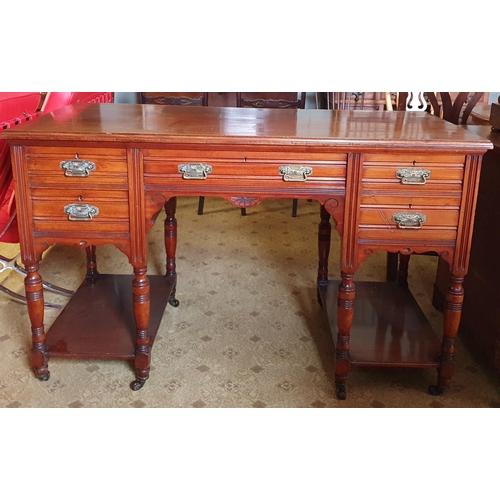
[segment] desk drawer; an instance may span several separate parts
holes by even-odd
[[[381,190],[365,189],[364,184],[360,197],[362,207],[377,206],[381,207],[394,205],[395,206],[404,206],[411,209],[421,206],[437,207],[459,209],[461,200],[461,191],[434,189],[420,190],[399,188],[399,190]]]
[[[461,191],[465,159],[464,155],[422,155],[402,154],[398,155],[390,154],[365,154],[363,161],[363,187],[375,189],[382,187],[386,189],[412,189],[419,188],[424,191],[443,188]]]
[[[67,190],[63,192],[44,189],[32,189],[32,207],[34,228],[35,232],[52,233],[68,232],[72,234],[88,233],[103,233],[107,231],[118,232],[129,232],[129,215],[128,190],[117,190],[109,192],[104,192],[96,190]]]
[[[121,184],[126,186],[128,182],[126,149],[122,148],[114,148],[103,150],[99,148],[92,148],[75,146],[74,148],[66,147],[45,147],[41,148],[27,147],[27,164],[29,180],[31,186],[56,184],[69,187],[85,184],[98,185],[105,189],[108,184]]]
[[[188,150],[173,150],[167,151],[144,149],[144,166],[145,176],[150,184],[164,184],[168,186],[185,187],[192,185],[197,188],[204,186],[226,188],[251,186],[256,181],[282,185],[285,181],[296,189],[301,189],[301,185],[319,184],[327,186],[333,184],[345,187],[346,167],[346,154],[312,154],[308,155],[287,153],[261,152],[204,151],[200,153]],[[204,171],[199,174],[191,175],[179,171],[179,166],[187,164],[201,164]],[[280,172],[280,167],[291,167],[285,172]]]
[[[430,207],[424,207],[412,206],[412,210],[404,206],[392,206],[390,207],[362,207],[360,211],[360,216],[359,220],[360,226],[365,225],[372,225],[384,227],[388,229],[397,229],[397,224],[393,219],[394,215],[403,213],[407,214],[421,214],[425,217],[425,222],[421,225],[426,227],[430,226],[439,227],[458,227],[459,211],[451,209],[449,210]],[[408,219],[412,218],[408,215]]]
[[[459,218],[459,209],[444,209],[426,206],[408,208],[404,206],[391,206],[389,207],[362,207],[360,211],[359,226],[359,241],[391,242],[398,241],[421,242],[428,244],[434,242],[455,242]]]

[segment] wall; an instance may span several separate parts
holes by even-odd
[[[139,102],[138,95],[138,93],[134,92],[115,92],[115,97],[114,101],[118,103],[135,103]]]

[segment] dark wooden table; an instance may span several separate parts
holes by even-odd
[[[500,376],[500,265],[494,257],[496,248],[500,248],[500,209],[498,201],[500,190],[500,132],[492,132],[490,126],[474,126],[470,125],[467,129],[491,141],[495,148],[485,154],[483,161],[472,242],[469,272],[465,279],[464,286],[466,293],[463,310],[461,328],[465,338],[476,353],[480,355],[490,369]]]
[[[492,146],[489,141],[429,114],[403,112],[247,109],[210,107],[179,107],[125,104],[80,104],[63,108],[4,134],[11,146],[16,183],[22,258],[28,274],[25,282],[32,333],[31,363],[38,378],[47,379],[49,357],[63,356],[133,359],[138,376],[131,387],[137,391],[149,377],[151,349],[158,324],[167,301],[175,306],[177,231],[175,204],[177,196],[220,196],[237,207],[252,207],[267,198],[313,199],[320,202],[318,290],[321,303],[328,316],[336,352],[336,381],[338,398],[346,398],[345,382],[351,366],[437,367],[440,376],[431,392],[438,393],[448,386],[453,373],[454,344],[460,320],[463,297],[462,285],[467,269],[482,155]],[[362,261],[379,250],[409,254],[436,251],[451,267],[451,281],[445,304],[443,340],[436,338],[407,288],[393,283],[356,283],[354,277]],[[55,243],[77,245],[87,250],[88,264],[87,279],[60,317],[46,334],[43,324],[44,308],[39,264],[43,251]],[[146,235],[160,210],[165,209],[166,277],[146,275],[147,255]],[[98,274],[94,246],[111,242],[128,257],[134,276],[122,277]],[[330,245],[331,217],[342,239],[339,283],[329,281],[327,264]]]
[[[477,104],[472,111],[469,118],[469,123],[476,125],[488,125],[490,117],[491,109],[491,104]]]

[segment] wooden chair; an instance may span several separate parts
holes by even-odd
[[[263,93],[257,92],[248,92],[250,93],[237,92],[237,107],[269,108],[282,109],[292,108],[297,109],[304,109],[305,105],[306,93],[304,92],[300,93],[300,97],[298,92],[267,92]]]
[[[236,97],[237,101],[237,107],[267,108],[282,109],[305,109],[306,93],[304,92],[299,93],[297,92],[246,92],[248,93],[238,92]],[[296,217],[298,209],[298,199],[292,199],[292,217]],[[246,209],[242,209],[242,215],[246,215]]]
[[[18,244],[19,240],[13,176],[10,153],[10,149],[6,142],[0,139],[0,242]],[[6,129],[35,118],[41,103],[41,92],[17,93],[0,93],[0,132]],[[27,274],[25,270],[18,262],[20,253],[11,259],[0,254],[0,272],[13,271],[23,276]],[[26,303],[26,298],[0,283],[0,292],[15,301],[21,303]],[[42,282],[44,289],[66,296],[72,296],[73,292],[47,282]],[[46,307],[58,308],[61,306],[44,301]]]
[[[325,92],[321,97],[321,107],[328,109],[349,110],[377,110],[392,109],[395,99],[395,93],[393,97],[390,92]],[[316,92],[316,107],[320,108],[320,96]]]
[[[174,105],[183,106],[208,106],[208,92],[142,92],[140,94],[142,104]],[[200,195],[198,205],[198,215],[203,215],[205,197]]]
[[[398,97],[398,109],[408,111],[415,110],[428,111],[437,116],[456,125],[465,125],[467,122],[473,109],[483,96],[485,92],[460,92],[456,93],[444,92],[401,92]],[[414,105],[417,108],[413,109]]]
[[[206,92],[151,92],[140,92],[142,104],[176,105],[185,106],[208,106],[208,93]]]

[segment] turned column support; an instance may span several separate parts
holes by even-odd
[[[438,380],[437,385],[429,387],[429,392],[434,395],[442,393],[450,385],[450,381],[454,373],[455,367],[454,357],[455,351],[455,344],[460,322],[464,297],[464,291],[463,287],[464,277],[460,277],[452,275],[450,284],[448,288],[444,305],[443,330],[443,339],[441,353],[441,361],[438,373]]]
[[[336,359],[335,380],[337,393],[337,397],[342,400],[346,398],[346,380],[350,370],[349,352],[350,346],[350,334],[354,312],[355,286],[353,281],[354,273],[349,273],[341,272],[341,281],[338,288],[337,302],[338,320],[338,328],[336,348]]]
[[[48,357],[45,344],[46,336],[44,325],[44,300],[42,279],[39,273],[39,261],[35,263],[24,263],[27,274],[24,280],[28,312],[31,324],[32,340],[32,347],[30,355],[31,365],[37,378],[40,380],[45,381],[49,379],[50,375],[48,368]]]
[[[150,312],[150,284],[147,275],[147,266],[140,268],[134,268],[134,272],[135,276],[132,284],[133,292],[133,302],[134,314],[136,325],[136,334],[135,357],[134,361],[137,374],[137,379],[131,383],[132,390],[139,390],[144,384],[149,377],[150,367],[151,346],[150,339],[148,332],[148,327]]]

